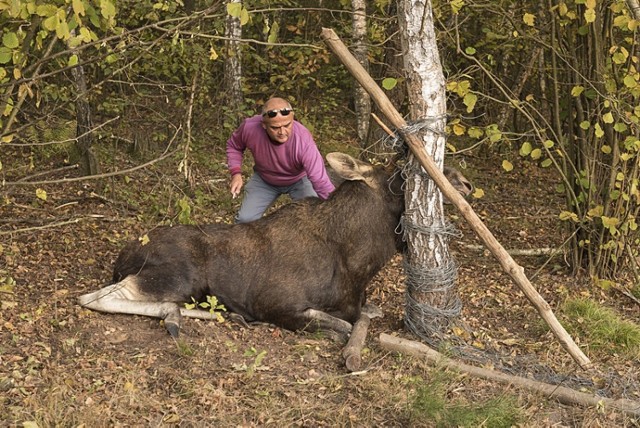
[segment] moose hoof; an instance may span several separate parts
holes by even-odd
[[[176,339],[179,337],[179,333],[180,327],[179,325],[173,322],[166,322],[165,320],[165,327],[166,329],[172,337]]]
[[[228,318],[233,322],[245,328],[250,328],[250,326],[246,321],[243,316],[232,312],[227,314]]]

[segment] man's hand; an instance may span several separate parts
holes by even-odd
[[[230,189],[232,196],[233,200],[234,199],[238,196],[239,196],[241,190],[243,186],[243,182],[242,175],[240,174],[236,174],[232,176],[230,184]]]

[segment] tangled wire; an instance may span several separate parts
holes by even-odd
[[[462,305],[455,289],[458,265],[446,250],[443,258],[435,266],[425,266],[414,263],[406,256],[404,260],[404,269],[406,276],[405,324],[410,331],[432,346],[443,338],[443,333],[453,319],[457,319],[461,313]],[[409,234],[422,235],[430,242],[439,242],[444,249],[450,237],[460,236],[455,227],[444,219],[434,219],[434,223],[428,225],[416,223],[406,211],[400,223],[400,231],[405,237]],[[434,117],[419,120],[408,124],[402,130],[386,137],[381,142],[382,146],[396,153],[402,158],[406,158],[408,147],[401,135],[414,134],[426,131],[441,134],[441,131],[434,129],[433,124],[444,119],[441,117]],[[400,172],[404,178],[417,174],[426,182],[431,179],[423,169],[407,162]],[[436,305],[429,302],[438,302]]]

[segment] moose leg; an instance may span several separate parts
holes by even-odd
[[[362,308],[361,312],[366,315],[370,318],[374,318],[383,317],[383,313],[381,309],[374,305],[369,303],[366,303]]]
[[[78,301],[81,306],[94,310],[109,313],[116,313],[140,315],[163,319],[167,330],[174,337],[178,337],[181,323],[180,307],[174,302],[158,302],[142,300],[146,297],[136,292],[135,282],[127,277],[123,281],[103,288],[95,292],[86,294],[79,297]]]
[[[301,315],[307,320],[307,324],[311,327],[310,330],[325,330],[334,331],[346,337],[349,335],[352,329],[352,324],[342,319],[333,316],[325,312],[310,308],[304,311]]]

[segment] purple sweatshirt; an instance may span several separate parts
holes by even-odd
[[[229,170],[232,175],[240,173],[245,149],[249,149],[253,156],[255,165],[254,169],[265,182],[274,186],[288,186],[307,176],[315,191],[321,199],[327,199],[329,195],[335,188],[328,176],[323,159],[310,133],[300,122],[294,121],[290,138],[283,144],[273,143],[262,125],[262,116],[256,115],[243,121],[239,128],[233,133],[227,143],[227,161]]]

